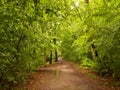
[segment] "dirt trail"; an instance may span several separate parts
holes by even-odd
[[[98,84],[92,80],[86,78],[83,74],[84,73],[78,73],[74,68],[72,64],[68,62],[64,62],[62,63],[57,63],[48,67],[40,68],[37,69],[35,74],[31,77],[30,81],[28,81],[27,88],[27,90],[102,90],[104,89],[100,88]]]

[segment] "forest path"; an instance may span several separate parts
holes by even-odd
[[[36,70],[36,74],[35,72],[30,79],[30,81],[28,81],[27,86],[27,90],[105,90],[101,88],[100,88],[98,84],[93,80],[89,79],[81,72],[76,71],[76,70],[73,65],[69,62],[65,62],[61,63],[58,63],[51,65],[47,67],[39,68]]]

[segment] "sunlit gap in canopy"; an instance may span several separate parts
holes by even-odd
[[[73,0],[73,5],[70,6],[71,11],[72,10],[76,7],[79,7],[80,5],[80,1],[84,1],[82,0]]]

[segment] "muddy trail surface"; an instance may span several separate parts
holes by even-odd
[[[72,64],[69,62],[64,62],[62,63],[58,63],[51,65],[47,67],[39,68],[35,70],[37,72],[35,73],[31,76],[30,77],[28,80],[26,89],[29,90],[110,90],[112,89],[107,89],[103,87],[101,87],[101,85],[97,82],[89,78],[83,73],[81,71],[79,72],[74,68],[73,64]]]

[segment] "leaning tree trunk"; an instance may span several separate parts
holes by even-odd
[[[92,57],[92,58],[94,61],[96,57],[95,54],[93,45],[90,45],[90,50]]]

